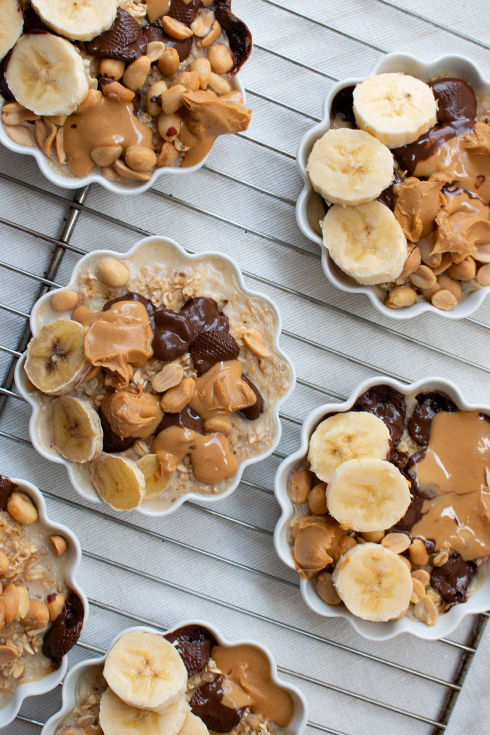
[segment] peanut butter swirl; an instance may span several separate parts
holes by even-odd
[[[159,404],[159,396],[142,391],[137,395],[123,390],[119,390],[105,396],[102,402],[102,410],[114,433],[121,438],[131,437],[147,439],[155,432],[162,418],[163,414]]]
[[[257,399],[254,390],[242,378],[242,365],[239,359],[219,362],[195,380],[195,393],[189,404],[190,408],[196,412],[205,420],[218,416],[227,415],[254,405]]]

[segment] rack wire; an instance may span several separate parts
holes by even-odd
[[[357,75],[370,70],[372,59],[391,49],[385,33],[363,39],[346,30],[345,17],[337,14],[333,3],[314,0],[306,8],[274,0],[235,0],[236,13],[258,27],[254,55],[245,74],[246,91],[258,123],[231,144],[220,141],[208,165],[188,184],[158,185],[129,205],[96,188],[85,187],[72,195],[45,184],[32,160],[24,159],[16,176],[11,174],[19,159],[5,151],[0,158],[1,208],[0,283],[5,284],[0,307],[9,327],[2,331],[0,351],[4,366],[0,391],[0,440],[4,455],[0,472],[16,475],[16,467],[33,467],[32,448],[27,432],[28,409],[12,381],[16,363],[29,341],[29,310],[43,293],[66,282],[77,258],[102,244],[86,245],[95,231],[111,239],[109,247],[125,251],[139,236],[170,233],[150,214],[157,210],[177,227],[189,218],[200,233],[202,221],[209,238],[176,237],[190,252],[214,248],[213,237],[238,260],[247,282],[274,297],[284,314],[283,344],[296,360],[299,387],[281,415],[284,431],[281,449],[261,465],[248,469],[232,500],[211,507],[188,502],[177,517],[161,523],[138,515],[118,516],[106,506],[86,504],[69,488],[66,476],[39,458],[31,478],[43,490],[51,514],[71,526],[81,537],[84,555],[81,571],[82,583],[90,597],[91,619],[70,661],[101,654],[114,632],[137,622],[164,630],[180,619],[215,614],[238,639],[254,629],[272,643],[281,676],[303,688],[312,704],[308,729],[336,735],[364,735],[370,717],[388,733],[403,732],[443,735],[486,625],[487,615],[474,616],[449,639],[431,643],[417,640],[371,645],[338,620],[320,620],[307,611],[299,595],[297,577],[275,560],[271,536],[278,513],[271,486],[277,463],[297,446],[302,419],[311,408],[327,398],[339,401],[366,375],[383,374],[408,382],[424,373],[426,362],[456,379],[468,374],[482,383],[490,373],[490,366],[462,340],[462,350],[449,350],[457,341],[433,337],[434,317],[427,317],[421,329],[383,319],[366,303],[346,298],[314,273],[319,271],[319,252],[294,229],[294,203],[301,184],[293,159],[297,136],[320,118],[320,106],[328,84],[352,74],[351,68],[316,61],[296,47],[287,53],[279,35],[266,33],[272,23],[288,30],[298,23],[310,32],[318,48],[319,33],[327,34],[330,42],[356,51]],[[489,46],[467,34],[385,0],[368,0],[361,11],[366,15],[387,11],[390,22],[403,26],[406,18],[420,27],[419,41],[430,28],[441,46],[451,37],[486,51]],[[27,701],[7,733],[35,733],[59,706],[59,691],[42,705]],[[273,96],[261,89],[262,73],[277,74],[280,68],[299,84],[323,85],[314,108],[287,85],[275,84]],[[138,605],[122,592],[115,594],[111,585],[114,578],[124,588],[144,590],[168,606],[168,617],[160,615],[158,605]],[[478,339],[486,338],[490,325],[482,317],[450,329],[459,338],[464,328]],[[405,688],[411,707],[402,707],[371,679],[388,680],[396,693]],[[25,263],[7,243],[11,239],[31,252],[34,243],[44,256]],[[292,128],[277,144],[268,136],[268,119]],[[175,573],[147,564],[146,554],[160,553]],[[232,192],[235,209],[220,205],[218,192]],[[27,307],[19,308],[12,289],[25,289]],[[383,361],[368,345],[367,336],[383,346]],[[238,200],[249,200],[266,211],[265,219]],[[236,166],[236,151],[258,166]],[[317,325],[332,325],[333,339],[324,338]],[[136,564],[126,545],[144,548]],[[230,598],[223,580],[238,580]],[[198,189],[216,190],[217,195],[202,198]],[[324,5],[338,25],[325,22]],[[39,226],[33,209],[46,212]],[[208,539],[223,534],[223,546]],[[295,270],[306,271],[302,279],[290,274]],[[110,551],[105,538],[117,545]]]

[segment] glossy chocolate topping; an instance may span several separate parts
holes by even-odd
[[[59,668],[63,657],[72,649],[79,639],[82,630],[84,618],[84,611],[82,602],[76,593],[71,592],[67,598],[61,613],[55,620],[52,626],[45,635],[42,651],[44,655],[52,660],[55,667]]]
[[[260,414],[264,412],[265,408],[265,403],[263,398],[259,390],[255,384],[246,376],[242,374],[242,380],[250,386],[255,394],[257,398],[256,404],[238,411],[240,415],[249,420],[254,420],[258,418]]]
[[[154,357],[164,361],[171,361],[188,351],[190,345],[194,337],[194,330],[191,322],[187,315],[169,310],[160,310],[155,312],[152,326],[154,334],[152,345],[153,349]]]
[[[0,475],[0,510],[6,510],[8,501],[12,493],[18,486],[11,481],[11,480]]]
[[[216,18],[227,34],[231,51],[234,59],[234,66],[231,72],[236,73],[247,60],[252,52],[252,37],[249,29],[245,23],[234,15],[231,10],[231,0],[215,0],[213,7]]]
[[[441,567],[434,567],[431,574],[431,586],[439,591],[444,601],[450,605],[452,605],[465,602],[467,589],[473,577],[476,573],[477,569],[476,565],[472,562],[464,561],[459,554],[452,554],[446,563]]]
[[[155,41],[159,41],[165,43],[164,38],[166,34],[163,31],[161,27],[158,23],[158,20],[153,24],[149,24],[141,28],[143,34],[146,38],[149,43]]]
[[[403,181],[403,178],[398,169],[394,169],[394,177],[392,182],[389,187],[384,190],[377,199],[388,207],[391,211],[395,210],[396,197],[395,186]]]
[[[203,670],[208,664],[212,647],[218,643],[213,635],[205,628],[193,625],[191,626],[186,626],[164,636],[170,643],[178,642],[177,649],[183,661],[188,673],[189,677],[193,676]]]
[[[136,437],[120,438],[112,429],[109,423],[102,412],[99,414],[103,433],[103,451],[107,453],[116,453],[124,451],[131,448],[136,441]]]
[[[238,344],[234,338],[228,332],[222,331],[204,331],[196,337],[192,343],[190,350],[191,357],[193,358],[197,372],[201,375],[206,372],[218,362],[234,360],[238,358],[240,349]]]
[[[182,0],[172,0],[167,16],[175,19],[180,22],[189,27],[196,17],[198,10],[202,5],[201,0],[191,0],[187,3]]]
[[[188,316],[191,321],[194,331],[195,337],[204,331],[221,331],[228,332],[229,328],[229,321],[227,316],[218,310],[218,305],[213,299],[206,297],[196,297],[187,302],[182,308],[180,313]]]
[[[199,415],[187,406],[180,412],[175,414],[165,413],[160,423],[155,432],[156,436],[170,426],[177,426],[191,430],[204,435],[204,423]]]
[[[457,136],[472,132],[474,125],[473,121],[465,119],[461,119],[456,121],[437,125],[432,128],[413,143],[397,148],[392,151],[402,170],[406,170],[410,176],[413,174],[419,162],[427,160],[442,145],[447,141]]]
[[[411,534],[412,527],[422,518],[422,509],[424,501],[424,498],[412,492],[412,497],[411,502],[403,518],[394,525],[390,530],[391,531],[403,532]]]
[[[101,58],[108,58],[130,62],[135,60],[146,53],[148,43],[147,39],[141,30],[136,20],[126,11],[120,8],[117,11],[117,16],[111,28],[85,44],[88,53]]]
[[[229,732],[239,724],[243,713],[243,709],[238,710],[225,706],[221,703],[224,695],[222,686],[223,676],[218,676],[213,682],[204,684],[195,691],[190,703],[193,714],[201,718],[208,729],[215,732],[224,733]]]
[[[356,124],[353,108],[353,93],[356,86],[348,86],[338,92],[335,96],[332,102],[330,115],[332,121],[338,118],[353,125]]]
[[[431,83],[430,81],[429,85],[432,89],[435,98],[438,103],[437,118],[440,123],[451,122],[464,118],[469,119],[474,119],[477,112],[477,101],[475,93],[472,87],[466,82],[460,79],[454,78],[444,78]]]
[[[452,400],[440,393],[417,394],[417,403],[410,419],[408,426],[408,430],[411,437],[419,444],[426,446],[429,441],[431,424],[435,415],[441,411],[450,412],[458,411],[457,407]]]
[[[403,395],[386,385],[378,385],[370,389],[361,395],[354,406],[352,410],[361,411],[366,411],[372,413],[383,421],[387,426],[390,432],[392,445],[399,441],[404,429],[404,425],[406,410],[405,401]]]

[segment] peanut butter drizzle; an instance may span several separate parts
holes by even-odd
[[[170,474],[176,470],[180,462],[189,453],[195,478],[199,481],[208,484],[215,484],[234,475],[238,468],[238,462],[235,456],[230,452],[230,443],[223,433],[213,433],[202,435],[189,429],[176,426],[172,426],[159,433],[152,445],[152,451],[156,454],[160,467],[161,474]]]
[[[422,493],[428,497],[422,508],[423,517],[413,528],[412,535],[435,539],[436,550],[451,549],[458,552],[467,561],[490,555],[490,491],[487,485],[486,468],[490,468],[490,423],[476,411],[451,413],[439,412],[432,421],[429,445],[426,455],[416,466],[418,482]]]
[[[181,168],[191,167],[202,161],[209,152],[216,138],[220,135],[246,131],[251,118],[251,111],[243,103],[241,96],[234,92],[218,97],[213,92],[200,90],[184,93],[183,98],[185,108],[181,108],[184,123],[179,136],[181,143],[189,148],[181,164]]]
[[[138,302],[121,301],[113,304],[109,310],[92,313],[87,309],[82,311],[80,307],[74,313],[76,320],[81,322],[86,330],[84,345],[84,349],[87,360],[93,365],[104,367],[114,372],[117,377],[117,385],[121,388],[127,386],[133,374],[133,366],[140,367],[153,355],[152,345],[153,333],[151,328],[148,314],[144,305]]]
[[[252,701],[251,710],[282,727],[286,727],[292,720],[294,713],[294,703],[290,694],[283,688],[273,683],[271,676],[269,660],[263,652],[253,646],[244,644],[235,646],[214,646],[210,654],[225,677],[243,690]],[[226,696],[229,700],[233,696],[230,691],[226,691],[224,686]]]
[[[154,433],[162,419],[163,413],[160,407],[158,396],[145,392],[135,394],[125,391],[117,390],[116,392],[108,394],[104,397],[101,407],[103,413],[115,434],[122,438],[132,437],[146,439]]]
[[[238,360],[231,360],[218,363],[195,380],[195,393],[188,406],[205,420],[225,415],[254,405],[257,399],[254,392],[247,383],[241,379],[242,373],[242,363]]]
[[[71,173],[78,177],[83,177],[89,174],[95,164],[91,157],[92,149],[102,146],[123,146],[123,153],[128,146],[139,145],[153,149],[152,140],[152,132],[148,127],[139,122],[133,111],[133,104],[122,102],[114,95],[102,98],[100,102],[79,113],[76,112],[68,117],[64,125],[64,148],[67,159],[67,164]]]

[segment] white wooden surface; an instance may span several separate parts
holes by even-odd
[[[302,184],[293,158],[300,138],[321,113],[323,100],[334,78],[368,74],[383,52],[404,50],[427,60],[449,52],[469,55],[490,78],[490,24],[487,3],[410,0],[391,2],[384,0],[233,0],[234,11],[250,25],[257,46],[242,75],[254,113],[246,136],[219,140],[209,160],[209,170],[168,184],[161,178],[156,190],[135,198],[118,198],[97,187],[91,188],[70,244],[87,251],[106,246],[124,253],[144,232],[163,234],[194,250],[218,249],[232,256],[249,275],[247,282],[271,296],[281,308],[286,332],[281,344],[295,362],[300,383],[284,409],[283,438],[279,451],[286,454],[297,447],[301,419],[317,404],[347,395],[364,377],[386,373],[409,380],[438,374],[456,381],[469,401],[490,402],[490,299],[470,322],[451,323],[435,315],[403,323],[382,318],[364,298],[337,292],[323,277],[316,247],[302,236],[296,225],[293,204]],[[456,680],[462,650],[445,642],[428,643],[406,636],[378,645],[359,638],[344,621],[319,619],[306,608],[294,586],[297,577],[276,558],[270,534],[279,514],[271,489],[278,456],[248,470],[236,494],[212,509],[256,527],[250,529],[188,505],[172,518],[157,522],[135,514],[117,516],[133,526],[120,525],[107,507],[84,505],[69,485],[65,469],[39,458],[30,446],[0,435],[0,473],[30,480],[59,499],[46,498],[50,515],[75,529],[86,552],[78,579],[94,602],[82,640],[88,647],[104,648],[117,631],[133,623],[130,617],[101,608],[106,605],[164,626],[197,616],[214,622],[228,638],[251,637],[268,643],[279,665],[319,683],[284,675],[303,689],[310,703],[310,720],[326,732],[367,735],[371,733],[429,735],[442,714],[449,688],[403,671],[407,667],[447,681]],[[6,219],[55,239],[60,236],[73,194],[57,189],[42,179],[33,160],[0,150],[0,260],[42,277],[48,264],[53,244],[3,224]],[[446,733],[489,733],[486,654],[490,645],[485,636]],[[39,283],[0,266],[0,302],[28,313]],[[10,398],[0,423],[0,431],[27,441],[29,409],[22,401]],[[59,707],[60,691],[26,701],[20,714],[42,723]],[[0,344],[15,351],[23,320],[20,316],[1,310]],[[332,690],[333,685],[421,716],[419,721]],[[4,731],[10,735],[38,735],[40,726],[17,720]],[[78,255],[67,252],[55,281],[65,284]],[[468,617],[451,639],[464,645],[469,640],[473,619]],[[400,665],[399,669],[332,645],[337,643]],[[79,645],[70,655],[70,665],[93,654]],[[11,357],[0,351],[0,377],[5,373]],[[33,190],[4,179],[6,175],[34,186]],[[302,112],[290,111],[258,95],[273,99]],[[159,578],[149,580],[131,569]]]

